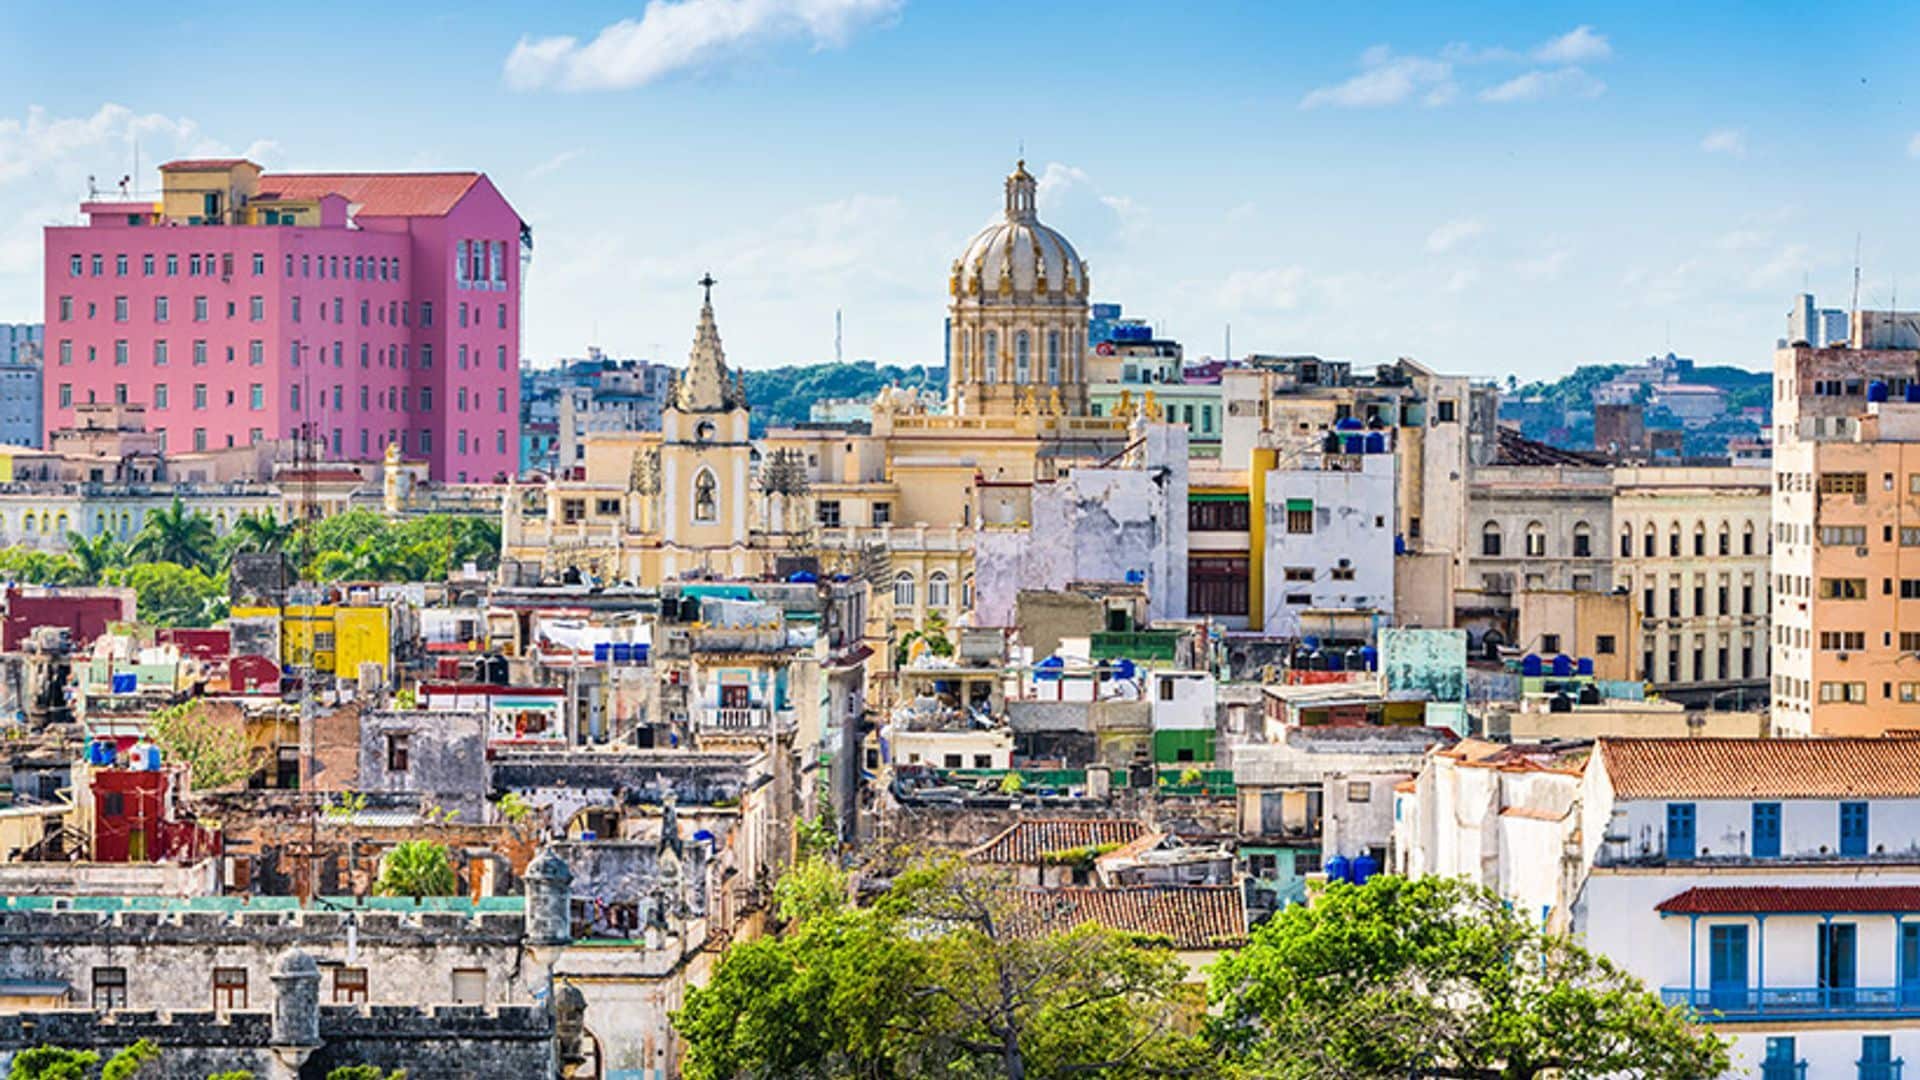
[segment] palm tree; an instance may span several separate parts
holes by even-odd
[[[428,840],[410,840],[399,843],[386,856],[374,891],[380,895],[418,897],[455,895],[459,887],[445,846]]]
[[[68,531],[67,536],[68,554],[78,569],[76,584],[87,585],[100,585],[106,570],[123,566],[126,561],[126,551],[123,545],[110,534],[104,532],[91,539],[78,532]]]
[[[294,527],[290,522],[281,522],[269,511],[243,513],[236,519],[232,532],[235,539],[235,552],[275,553],[281,551],[293,535]]]
[[[170,507],[149,510],[144,524],[131,545],[130,552],[135,558],[155,562],[169,562],[205,570],[211,568],[217,540],[212,520],[202,513],[186,510],[181,499],[176,496]]]

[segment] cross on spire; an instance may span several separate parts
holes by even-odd
[[[703,276],[696,284],[702,285],[704,292],[704,301],[710,305],[711,300],[711,290],[712,286],[718,283],[712,276],[710,272],[706,272]]]

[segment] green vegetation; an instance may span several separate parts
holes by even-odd
[[[378,1067],[370,1065],[340,1066],[328,1072],[325,1080],[406,1080],[406,1070],[396,1069],[390,1073],[384,1072]]]
[[[195,700],[157,710],[149,720],[146,737],[162,750],[163,759],[183,762],[188,766],[193,789],[203,791],[225,787],[245,781],[251,772],[248,748],[243,730],[236,724],[222,724],[208,713],[203,702]]]
[[[500,539],[498,519],[450,515],[437,515],[393,521],[374,511],[354,510],[316,522],[305,536],[291,536],[282,542],[298,560],[311,552],[310,575],[321,581],[444,581],[450,571],[471,560],[483,571],[498,566]]]
[[[1730,1067],[1726,1043],[1689,1024],[1684,1010],[1665,1006],[1636,979],[1563,936],[1548,934],[1493,893],[1454,879],[1377,877],[1362,886],[1332,885],[1306,905],[1291,906],[1256,931],[1250,943],[1212,968],[1210,995],[1215,1009],[1208,1035],[1233,1067],[1231,1075],[1289,1080],[1335,1076],[1377,1080],[1409,1076],[1528,1080],[1549,1076],[1570,1080],[1616,1076],[1679,1078],[1720,1075]]]
[[[400,843],[387,853],[374,890],[377,895],[420,898],[431,896],[450,896],[458,893],[458,883],[445,845],[425,840],[411,840]]]
[[[817,860],[793,872],[799,883],[780,893],[780,910],[793,920],[787,934],[738,943],[723,957],[706,987],[692,990],[675,1020],[689,1043],[684,1075],[697,1080],[756,1078],[1060,1078],[1083,1075],[1130,1077],[1183,1072],[1206,1074],[1206,1049],[1179,1028],[1189,998],[1181,986],[1182,968],[1167,949],[1141,949],[1113,932],[1091,926],[1013,929],[1031,918],[1017,910],[1004,880],[944,860],[906,868],[872,907],[853,907],[840,871]]]
[[[36,1047],[22,1052],[14,1057],[6,1080],[88,1080],[101,1057],[94,1051],[83,1051],[54,1047]],[[99,1073],[99,1080],[131,1080],[149,1074],[142,1071],[148,1065],[157,1061],[160,1054],[158,1047],[144,1038],[112,1055]]]
[[[929,611],[921,628],[904,633],[896,645],[895,667],[906,667],[911,657],[913,644],[918,641],[925,642],[928,654],[937,657],[952,657],[955,651],[953,643],[947,633],[947,623],[944,615],[937,611]]]
[[[807,421],[812,402],[835,398],[870,398],[881,388],[891,385],[945,393],[946,369],[936,366],[877,366],[869,360],[853,363],[804,365],[743,372],[755,432],[770,426],[785,426]]]

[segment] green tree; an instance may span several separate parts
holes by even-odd
[[[98,1052],[66,1049],[57,1047],[36,1047],[15,1055],[7,1076],[9,1080],[86,1080],[100,1059]],[[100,1071],[100,1080],[130,1080],[143,1075],[142,1069],[158,1060],[160,1053],[156,1045],[144,1038],[117,1052]]]
[[[239,725],[222,723],[210,715],[202,701],[190,701],[159,710],[150,717],[146,731],[147,737],[160,748],[165,759],[181,761],[189,767],[191,785],[197,790],[211,790],[231,786],[247,779],[252,771],[244,732]]]
[[[1327,1077],[1367,1080],[1412,1077],[1506,1080],[1626,1076],[1675,1080],[1721,1075],[1730,1065],[1725,1042],[1690,1023],[1684,1010],[1665,1006],[1630,975],[1564,936],[1546,933],[1490,891],[1454,879],[1377,876],[1362,886],[1334,884],[1307,904],[1290,907],[1256,931],[1248,946],[1222,959],[1212,971],[1210,994],[1217,1011],[1210,1034],[1237,1075],[1288,1080]]]
[[[163,626],[200,627],[209,626],[226,617],[228,607],[226,585],[199,568],[168,562],[144,562],[108,571],[104,576],[104,583],[131,587],[137,595],[138,615],[143,622]]]
[[[257,553],[276,553],[283,550],[294,533],[294,526],[289,522],[282,522],[271,511],[263,511],[244,513],[235,522],[231,534],[234,551]]]
[[[80,568],[69,555],[45,552],[23,547],[8,547],[0,550],[0,578],[21,583],[40,585],[64,585],[77,583],[81,575]]]
[[[327,1073],[326,1080],[406,1080],[406,1070],[396,1069],[389,1073],[385,1072],[376,1066],[369,1065],[338,1066]]]
[[[396,845],[386,856],[374,890],[378,895],[411,897],[450,896],[458,892],[458,883],[450,861],[448,850],[443,844],[425,840],[409,840]]]
[[[101,1080],[130,1080],[147,1074],[146,1066],[156,1063],[160,1057],[159,1048],[147,1039],[141,1039],[121,1050],[108,1060],[101,1073]]]
[[[951,657],[954,653],[954,646],[947,633],[948,626],[944,614],[937,611],[929,611],[922,626],[903,635],[896,646],[896,667],[905,667],[911,655],[911,646],[917,641],[924,641],[930,654],[937,657]]]
[[[1045,913],[1021,903],[1006,879],[943,861],[909,867],[873,907],[851,907],[844,875],[816,860],[782,882],[778,910],[793,923],[786,935],[737,944],[723,957],[706,987],[691,991],[674,1021],[689,1043],[685,1074],[695,1080],[935,1077],[1034,1080],[1086,1075],[1129,1077],[1203,1069],[1202,1046],[1179,1032],[1181,967],[1166,949],[1146,947],[1098,926],[1051,925]]]
[[[170,506],[149,510],[141,530],[135,537],[131,547],[133,557],[147,561],[171,563],[205,570],[212,569],[217,548],[217,538],[212,520],[199,511],[188,511],[177,495]]]
[[[77,569],[73,584],[100,585],[109,570],[123,566],[127,558],[126,547],[110,534],[104,532],[90,539],[78,532],[68,531],[67,536],[68,555]]]

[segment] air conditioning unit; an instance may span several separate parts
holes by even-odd
[[[1865,546],[1855,547],[1854,552],[1856,556],[1864,557],[1868,555],[1871,550]]]

